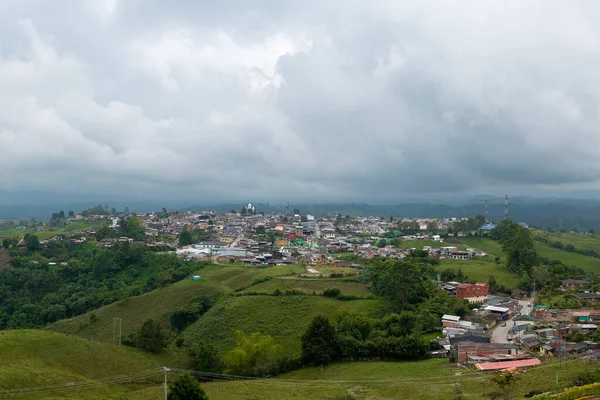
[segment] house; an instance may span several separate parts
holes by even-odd
[[[473,284],[464,283],[457,286],[456,291],[456,296],[462,299],[466,299],[470,302],[484,302],[485,298],[489,293],[489,285],[485,283],[478,282]]]
[[[505,307],[493,306],[485,306],[484,310],[492,313],[500,316],[498,317],[502,320],[506,320],[510,316],[511,312],[510,308]]]
[[[590,320],[590,312],[574,312],[571,314],[574,318],[576,322],[589,322]]]
[[[589,282],[584,280],[570,279],[569,279],[561,281],[563,286],[561,286],[562,290],[572,290],[574,291],[582,289],[589,284]]]
[[[451,345],[449,355],[451,362],[456,362],[461,363],[468,362],[470,356],[488,357],[498,355],[500,354],[511,355],[517,354],[518,347],[512,344],[506,343],[472,342],[474,341],[459,341]]]
[[[454,252],[455,254],[458,250],[457,247],[442,247],[440,250],[440,255],[443,257],[451,257]]]
[[[456,251],[450,255],[451,258],[457,260],[468,260],[470,257],[470,253],[466,251]]]

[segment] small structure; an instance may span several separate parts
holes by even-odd
[[[572,315],[575,318],[577,322],[589,322],[590,320],[590,312],[573,312]]]
[[[476,363],[475,368],[480,371],[486,371],[507,370],[511,370],[521,368],[529,368],[541,364],[540,360],[536,358],[531,358],[531,359],[511,361],[492,362],[482,363]]]
[[[561,286],[563,291],[572,290],[577,290],[582,289],[589,284],[589,282],[584,280],[570,279],[569,279],[561,281],[563,286]]]
[[[194,275],[192,279],[195,281],[197,281],[201,280],[201,277],[198,275]]]

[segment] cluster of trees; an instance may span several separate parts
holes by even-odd
[[[65,214],[65,211],[62,210],[57,213],[53,213],[51,216],[49,223],[52,226],[57,226],[66,225],[67,217],[70,218],[76,217],[74,211],[69,211],[68,214]]]
[[[120,218],[117,228],[110,228],[106,225],[103,224],[96,232],[95,239],[99,241],[103,240],[105,238],[128,237],[137,240],[143,240],[145,236],[145,229],[142,219],[136,216],[126,218]]]
[[[323,365],[338,360],[371,359],[406,360],[415,360],[424,358],[428,355],[429,344],[423,340],[418,333],[417,318],[413,313],[409,312],[388,315],[380,320],[372,320],[361,313],[353,311],[346,311],[337,315],[332,324],[327,317],[321,315],[315,317],[301,338],[303,363],[313,365]]]
[[[89,208],[83,211],[82,211],[81,215],[85,217],[92,215],[116,215],[117,211],[114,207],[110,210],[108,205],[97,205],[97,206]],[[126,206],[125,210],[125,214],[129,213],[129,210]]]
[[[172,255],[158,254],[144,246],[136,244],[124,243],[105,249],[87,242],[79,245],[68,241],[51,243],[36,250],[11,250],[11,263],[14,268],[7,268],[0,271],[0,329],[38,328],[64,318],[69,318],[113,302],[144,293],[182,279],[205,264],[192,263],[181,260]],[[49,265],[49,261],[64,261],[66,265]]]
[[[492,236],[496,237],[501,233],[499,240],[502,250],[506,257],[506,266],[509,271],[517,273],[526,272],[528,275],[533,266],[539,265],[539,258],[534,247],[534,242],[530,231],[526,228],[507,219],[498,224],[496,228],[492,231]]]
[[[185,226],[182,231],[179,235],[178,238],[180,246],[185,246],[195,244],[202,241],[208,240],[210,237],[210,233],[202,228],[195,228],[190,230]]]
[[[186,327],[194,322],[214,305],[218,297],[214,295],[206,295],[208,296],[203,296],[193,299],[189,305],[183,308],[175,308],[170,314],[170,325],[174,330],[181,331]]]
[[[247,334],[238,330],[236,334],[236,347],[222,357],[216,347],[202,342],[197,343],[187,349],[191,360],[192,367],[196,370],[214,373],[224,373],[243,376],[265,377],[285,372],[300,366],[297,360],[293,360],[284,354],[282,347],[269,335],[258,332]]]
[[[163,350],[167,343],[167,336],[159,324],[155,321],[148,318],[136,332],[125,336],[122,341],[124,345],[137,348],[154,353],[158,353]]]
[[[436,276],[436,271],[432,264],[435,260],[430,260],[425,257],[416,257],[421,254],[414,254],[414,257],[408,257],[404,260],[396,260],[392,259],[378,260],[365,271],[364,279],[372,283],[372,290],[374,294],[389,299],[397,310],[408,310],[413,309],[425,300],[430,297],[438,290],[431,280]]]
[[[460,233],[465,234],[472,232],[478,232],[481,227],[486,223],[485,217],[482,215],[478,215],[474,218],[470,217],[468,219],[455,222],[449,229],[449,234],[455,234],[455,235]]]

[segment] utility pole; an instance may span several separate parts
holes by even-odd
[[[167,400],[168,394],[168,389],[167,376],[169,371],[171,371],[171,369],[167,367],[163,367],[164,371],[164,400]]]
[[[122,326],[122,320],[123,319],[114,317],[113,320],[113,345],[116,345],[121,346]],[[117,321],[118,323],[118,336],[117,333]]]

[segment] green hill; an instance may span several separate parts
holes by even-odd
[[[319,314],[332,315],[343,309],[352,309],[362,311],[371,316],[381,316],[383,307],[382,300],[362,300],[344,301],[336,300],[321,296],[244,296],[228,298],[220,302],[212,308],[202,317],[184,331],[185,339],[192,341],[202,340],[214,344],[223,351],[231,350],[235,344],[235,331],[240,330],[246,333],[260,332],[271,335],[282,346],[287,354],[296,357],[301,354],[300,338],[306,328],[314,317]]]
[[[91,340],[95,340],[106,343],[113,343],[114,332],[113,327],[113,318],[122,318],[122,334],[126,335],[135,331],[149,318],[159,321],[162,325],[167,326],[169,313],[175,308],[186,306],[194,297],[224,292],[224,288],[217,283],[206,280],[196,281],[187,279],[139,296],[135,296],[100,308],[88,313],[70,319],[58,321],[46,328],[53,331],[80,336]],[[96,321],[90,318],[91,314],[96,315]]]
[[[166,351],[159,355],[149,354],[136,349],[114,346],[85,340],[81,338],[47,331],[33,330],[16,330],[0,332],[0,398],[5,390],[55,386],[56,392],[43,389],[18,398],[32,398],[37,399],[67,397],[87,399],[119,398],[125,389],[111,384],[126,383],[128,378],[116,379],[117,376],[128,376],[139,384],[157,382],[161,379],[160,367],[164,365],[186,367],[187,358],[186,354]],[[77,386],[84,381],[88,381],[88,390],[76,390]]]

